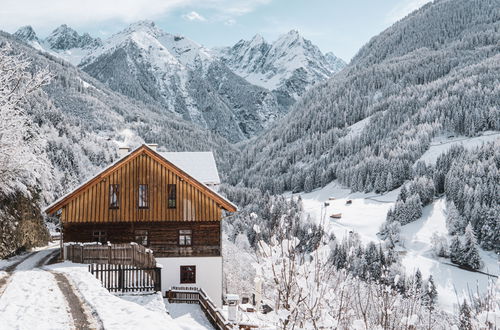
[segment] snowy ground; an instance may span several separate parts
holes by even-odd
[[[457,303],[457,295],[461,298],[471,290],[475,292],[478,287],[481,292],[486,289],[488,282],[488,276],[480,273],[467,271],[451,265],[449,259],[441,258],[436,258],[431,251],[431,237],[434,232],[440,234],[447,235],[446,222],[446,211],[444,197],[437,200],[431,205],[425,207],[423,211],[423,216],[418,220],[402,227],[401,237],[408,252],[403,258],[402,262],[408,272],[414,272],[418,267],[424,277],[433,276],[439,293],[438,300],[442,308],[451,312]],[[485,264],[482,271],[499,276],[500,275],[498,259],[493,252],[489,252],[480,250],[482,260]]]
[[[172,319],[167,313],[160,295],[150,295],[145,297],[135,296],[116,296],[108,292],[95,277],[87,271],[87,265],[65,262],[49,266],[50,269],[67,274],[71,279],[74,285],[80,293],[85,301],[93,310],[101,322],[105,329],[161,329],[182,329]]]
[[[471,149],[479,146],[487,142],[495,141],[496,139],[500,139],[500,132],[494,131],[485,131],[481,136],[473,137],[456,136],[448,135],[444,135],[438,136],[433,139],[429,148],[421,157],[422,158],[418,159],[423,161],[427,164],[435,164],[438,156],[447,151],[454,145],[463,145],[467,149]]]
[[[182,329],[198,330],[207,329],[214,329],[204,314],[199,305],[195,304],[169,304],[166,298],[165,301],[165,305],[166,305],[170,315],[177,325]]]
[[[301,195],[303,200],[304,209],[319,223],[324,224],[333,231],[339,241],[351,231],[357,232],[364,243],[372,241],[379,241],[377,233],[381,224],[385,221],[385,217],[390,207],[392,207],[400,189],[395,190],[383,195],[372,193],[367,194],[361,193],[351,193],[349,189],[342,188],[337,182],[332,182],[322,189]],[[329,215],[340,213],[342,214],[341,219],[332,219]],[[352,204],[346,204],[347,200],[352,200]],[[325,201],[329,206],[324,206]]]
[[[67,329],[72,327],[72,320],[68,311],[68,306],[52,274],[34,267],[45,257],[54,250],[46,250],[33,255],[17,266],[6,285],[5,290],[0,297],[0,317],[2,329]]]
[[[457,292],[460,297],[465,291],[474,290],[479,287],[480,292],[486,288],[488,281],[488,276],[481,274],[464,270],[451,265],[446,265],[451,261],[441,258],[435,258],[432,254],[431,249],[430,238],[434,232],[446,234],[445,217],[445,204],[444,199],[437,199],[433,204],[424,208],[422,217],[418,220],[402,227],[403,249],[407,251],[401,262],[409,273],[413,273],[418,267],[425,278],[433,275],[439,294],[439,302],[442,308],[448,311],[452,311],[457,300]],[[301,194],[305,210],[319,223],[323,223],[340,240],[351,231],[357,232],[364,243],[372,241],[379,242],[380,240],[376,235],[380,226],[385,220],[388,209],[393,206],[398,194],[398,189],[383,195],[358,193],[350,193],[350,190],[342,188],[337,182],[333,182],[323,188],[309,193]],[[497,256],[493,253],[481,251],[481,256],[486,266],[482,270],[491,274],[500,275],[499,265]],[[334,213],[342,213],[342,217],[338,219],[332,219],[328,216]],[[346,205],[346,200],[352,200],[352,204]],[[328,207],[323,206],[325,202],[329,203]]]
[[[173,318],[169,315],[162,297],[160,293],[152,294],[113,294],[107,291],[95,277],[88,272],[86,265],[67,262],[55,264],[48,266],[41,266],[57,248],[46,247],[31,254],[25,254],[6,260],[0,260],[0,269],[5,269],[19,261],[24,260],[9,272],[0,270],[0,329],[70,329],[75,328],[77,323],[72,317],[73,307],[68,306],[68,299],[63,292],[58,282],[57,273],[65,274],[69,280],[71,289],[77,296],[80,301],[77,305],[90,317],[91,328],[98,328],[100,323],[104,329],[166,329],[170,330],[185,329],[193,330],[202,329],[213,329],[198,305],[169,305]]]

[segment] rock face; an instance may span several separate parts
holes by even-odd
[[[0,259],[4,258],[22,250],[26,250],[34,247],[43,246],[47,244],[50,238],[47,228],[44,223],[38,203],[38,197],[29,198],[20,193],[0,197]]]
[[[45,39],[39,39],[31,26],[24,26],[17,30],[13,35],[17,38],[23,41],[38,50],[46,52],[54,56],[64,59],[74,65],[78,65],[84,57],[94,49],[102,45],[102,41],[98,38],[93,38],[87,33],[80,35],[74,30],[68,27],[65,23],[57,28]]]
[[[77,48],[94,48],[102,45],[102,41],[98,38],[93,38],[87,33],[80,35],[74,30],[68,27],[65,23],[57,28],[45,39],[45,43],[53,50],[67,50]]]
[[[114,90],[133,98],[162,106],[166,113],[176,114],[184,119],[216,132],[232,142],[237,142],[255,135],[283,114],[286,109],[279,104],[275,95],[266,89],[253,85],[234,73],[207,49],[191,40],[182,36],[170,34],[158,28],[153,22],[143,21],[131,25],[126,29],[106,40],[104,44],[87,55],[79,64],[82,69]]]
[[[22,41],[28,42],[39,41],[37,36],[34,30],[31,26],[24,26],[20,28],[13,34],[13,35],[19,39],[24,40]]]
[[[222,61],[236,73],[251,83],[273,91],[278,95],[282,104],[288,106],[297,100],[312,86],[329,78],[344,67],[347,64],[332,53],[323,54],[319,48],[303,37],[296,30],[292,30],[272,43],[268,43],[263,37],[257,34],[250,40],[241,40],[232,47],[223,48],[215,51]]]
[[[65,60],[77,66],[118,92],[151,105],[162,107],[166,114],[173,114],[219,134],[231,142],[238,142],[257,135],[286,113],[292,104],[312,86],[327,79],[342,68],[346,64],[331,53],[323,55],[320,50],[296,31],[290,31],[270,45],[259,34],[249,41],[242,40],[232,47],[216,50],[210,50],[183,36],[171,34],[161,30],[152,21],[142,21],[133,24],[103,42],[86,34],[81,35],[66,25],[62,25],[56,29],[45,39],[39,39],[31,26],[21,27],[14,35],[35,48]]]

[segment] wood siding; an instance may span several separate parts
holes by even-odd
[[[188,177],[183,176],[179,170],[163,162],[146,149],[132,156],[122,164],[99,178],[74,195],[62,206],[61,219],[62,223],[102,223],[135,222],[184,221],[220,221],[222,214],[222,208],[211,192]],[[140,184],[148,185],[148,208],[138,208],[138,193]],[[110,184],[119,184],[118,208],[110,208]],[[176,184],[176,208],[168,208],[168,184]]]
[[[139,230],[144,230],[148,231],[148,243],[146,247],[151,249],[155,257],[207,256],[221,256],[220,241],[220,221],[209,221],[185,222],[183,221],[173,222],[166,223],[156,222],[144,222],[136,223],[130,222],[108,223],[90,223],[86,224],[68,223],[64,224],[64,242],[93,242],[93,231],[105,231],[107,234],[107,241],[114,244],[134,242],[135,238],[135,232]],[[178,234],[180,229],[187,229],[192,230],[192,245],[187,247],[182,246],[178,246]]]

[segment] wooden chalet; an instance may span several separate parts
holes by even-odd
[[[211,296],[213,300],[220,303],[222,291],[221,222],[224,212],[236,212],[236,206],[216,192],[217,186],[220,182],[212,153],[160,153],[148,145],[144,145],[127,154],[97,175],[55,202],[46,209],[46,214],[59,216],[61,224],[62,242],[82,242],[121,243],[136,242],[152,250],[157,261],[163,265],[162,274],[162,292],[172,286],[186,286],[202,288]]]

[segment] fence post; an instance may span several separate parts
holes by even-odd
[[[123,279],[124,275],[123,273],[124,269],[123,269],[121,264],[119,264],[118,267],[118,287],[121,292],[125,291],[124,290],[124,283]]]
[[[108,263],[111,264],[112,262],[111,263],[112,259],[112,247],[109,243],[108,248]]]
[[[157,292],[161,292],[161,268],[157,267],[156,266],[154,273],[155,273],[154,282],[154,290]]]

